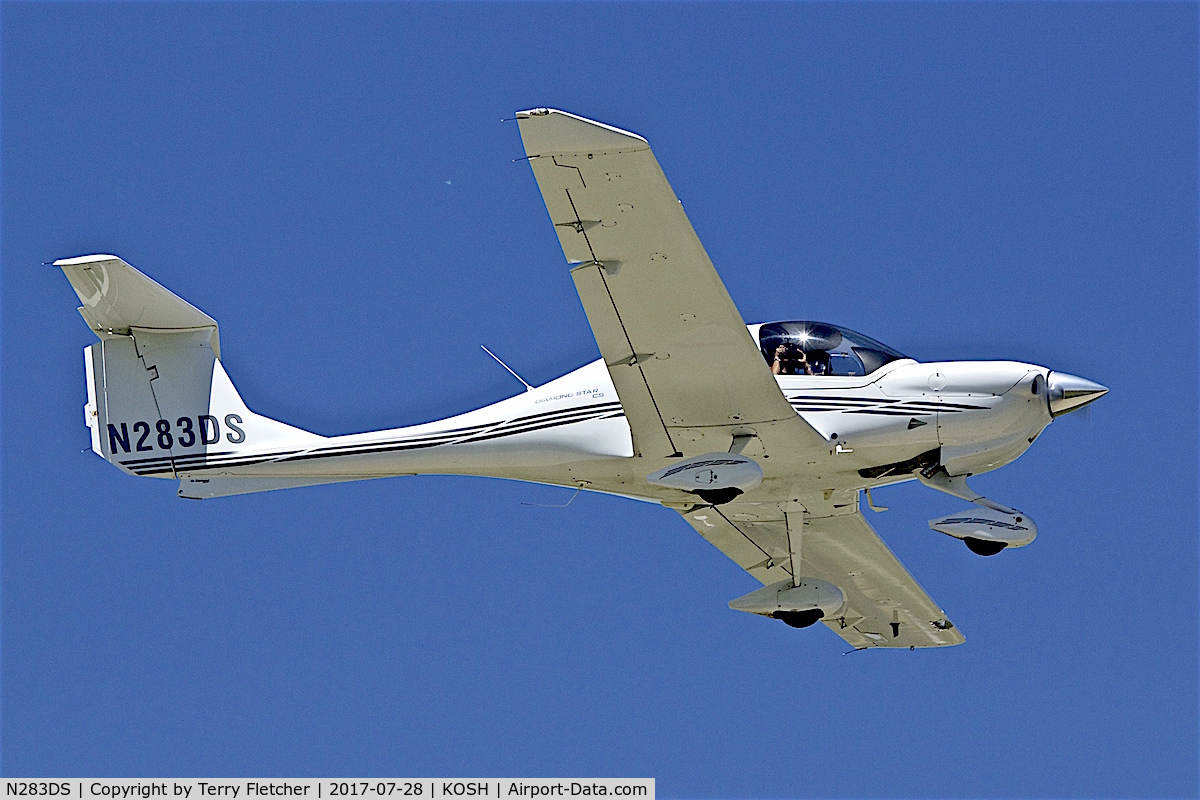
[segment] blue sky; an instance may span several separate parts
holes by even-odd
[[[663,796],[1176,796],[1197,792],[1197,13],[1195,4],[71,4],[5,2],[2,13],[2,731],[0,767],[6,775],[600,775],[656,777]],[[87,451],[81,349],[92,341],[63,275],[41,262],[98,251],[118,254],[219,320],[225,366],[252,409],[327,435],[421,422],[497,400],[521,388],[477,347],[484,342],[532,383],[544,382],[598,355],[523,151],[512,111],[546,104],[603,120],[647,137],[746,320],[820,319],[850,326],[920,359],[1013,358],[1084,376],[1112,388],[1089,416],[1058,419],[1020,461],[975,481],[983,492],[1036,518],[1041,536],[1029,548],[983,560],[925,524],[960,504],[917,485],[882,490],[872,524],[969,639],[947,651],[853,653],[824,627],[802,631],[728,610],[726,603],[757,585],[669,510],[589,495],[558,511],[521,504],[564,502],[566,491],[484,479],[419,477],[197,502],[178,501],[170,482],[129,479]]]

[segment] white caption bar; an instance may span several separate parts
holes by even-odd
[[[158,797],[176,800],[257,800],[261,798],[304,798],[308,800],[363,798],[394,798],[398,800],[442,800],[446,798],[502,799],[507,798],[579,798],[604,797],[655,800],[655,780],[651,778],[608,778],[548,779],[544,778],[466,779],[395,778],[315,779],[83,779],[5,779],[4,798],[60,798],[64,800],[151,800]]]

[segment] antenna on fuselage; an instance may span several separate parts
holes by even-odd
[[[481,348],[507,371],[525,386],[527,391],[533,391],[535,387],[527,382],[504,362],[485,346],[481,344]]]

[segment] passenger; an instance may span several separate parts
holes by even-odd
[[[792,374],[799,375],[813,375],[811,362],[808,360],[807,355],[803,350],[797,349],[797,356]]]
[[[829,359],[828,354],[823,351],[814,351],[810,360],[809,358],[809,370],[808,374],[817,375],[825,375],[829,373]]]

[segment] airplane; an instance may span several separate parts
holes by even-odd
[[[875,511],[871,489],[912,480],[973,504],[970,509],[930,521],[930,526],[985,557],[1032,542],[1038,529],[1027,514],[977,494],[967,479],[1008,464],[1021,455],[1053,419],[1083,407],[1108,392],[1104,386],[1073,375],[1015,361],[920,362],[845,327],[811,320],[745,324],[644,137],[556,109],[538,108],[516,114],[522,142],[602,358],[545,384],[474,411],[415,426],[326,437],[260,415],[247,408],[222,366],[217,321],[113,255],[89,255],[56,261],[79,297],[83,319],[100,340],[84,349],[87,401],[84,410],[94,452],[129,475],[178,480],[178,496],[199,499],[329,483],[418,474],[464,474],[534,482],[649,501],[677,513],[703,537],[764,585],[728,605],[802,629],[820,621],[855,649],[936,647],[960,644],[966,639],[870,527],[859,505],[863,496]]]

